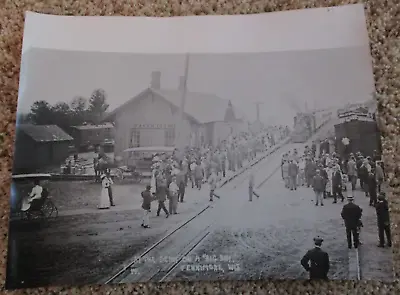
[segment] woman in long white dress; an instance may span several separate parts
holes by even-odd
[[[109,179],[108,178],[104,173],[102,176],[101,174],[102,188],[100,198],[100,205],[97,207],[100,209],[108,209],[110,208],[110,204],[109,193],[108,189],[110,185],[111,184]]]

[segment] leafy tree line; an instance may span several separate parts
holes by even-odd
[[[61,102],[54,105],[52,105],[43,100],[34,102],[28,114],[24,115],[20,115],[18,119],[19,123],[30,123],[38,125],[57,125],[64,130],[68,130],[70,126],[82,125],[84,123],[100,124],[104,117],[109,106],[107,103],[107,95],[103,89],[95,89],[90,98],[78,97],[73,98],[70,103]]]

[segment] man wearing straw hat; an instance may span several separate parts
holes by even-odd
[[[341,214],[345,224],[348,247],[350,250],[352,247],[352,239],[353,241],[354,248],[358,248],[359,242],[359,233],[358,231],[360,223],[361,225],[362,209],[358,205],[354,204],[354,198],[352,195],[348,197],[348,204],[344,205]]]
[[[309,279],[318,279],[327,280],[329,276],[327,276],[330,266],[330,262],[328,253],[322,250],[321,247],[324,239],[318,236],[314,238],[314,243],[315,247],[307,252],[301,260],[301,264],[305,270],[309,272]]]

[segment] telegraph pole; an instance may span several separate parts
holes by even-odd
[[[185,61],[185,63],[183,87],[181,95],[181,101],[179,111],[179,115],[177,121],[176,127],[177,133],[175,139],[175,148],[177,148],[181,153],[183,149],[183,143],[184,141],[182,137],[184,121],[184,111],[186,99],[187,87],[188,72],[189,58],[189,54],[186,54]]]
[[[256,108],[256,113],[257,115],[256,120],[260,122],[260,110],[259,106],[263,104],[263,102],[255,102]]]
[[[264,104],[262,103],[264,102],[254,102],[254,103],[256,106],[256,119],[254,123],[253,123],[256,129],[256,130],[260,131],[262,128],[260,118],[260,105]],[[253,130],[254,132],[254,129]]]

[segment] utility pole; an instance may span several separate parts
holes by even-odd
[[[264,102],[254,102],[254,103],[256,106],[256,120],[254,125],[256,129],[255,130],[257,130],[257,132],[261,130],[262,129],[262,125],[260,119],[260,105],[264,104],[262,103]],[[254,132],[254,128],[253,130]]]
[[[263,104],[263,102],[255,102],[256,107],[256,111],[257,117],[256,116],[257,121],[261,122],[260,121],[260,110],[259,106]]]
[[[177,121],[176,127],[177,133],[175,139],[175,148],[177,148],[181,153],[183,150],[184,144],[184,140],[182,135],[183,131],[184,116],[184,111],[186,99],[187,85],[188,74],[189,58],[189,54],[186,54],[185,63],[183,87],[181,95],[181,99],[179,111],[179,115]]]

